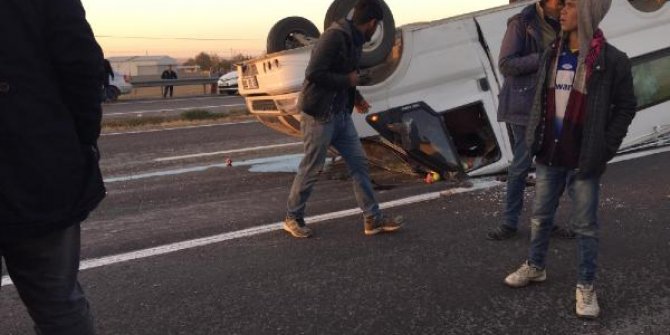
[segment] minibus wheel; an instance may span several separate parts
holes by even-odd
[[[306,46],[312,41],[316,40],[320,35],[318,28],[310,21],[302,17],[293,16],[295,17],[287,17],[277,22],[271,29],[267,38],[267,53],[272,53],[297,48]]]
[[[384,17],[377,30],[371,40],[363,46],[363,54],[360,63],[361,68],[368,68],[383,63],[394,46],[395,32],[395,22],[391,10],[383,0],[379,0],[382,6]],[[327,11],[324,23],[324,29],[330,27],[332,23],[343,18],[351,19],[353,15],[353,8],[358,0],[334,0]]]

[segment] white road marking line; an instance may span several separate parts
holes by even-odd
[[[282,222],[276,222],[274,223],[222,234],[164,245],[156,247],[115,255],[81,261],[80,270],[91,269],[104,266],[112,265],[124,262],[162,255],[209,245],[226,241],[259,235],[270,232],[280,230],[282,226]],[[460,188],[439,192],[434,192],[391,201],[380,204],[381,209],[386,209],[414,204],[433,200],[452,195],[478,191],[502,185],[503,183],[490,179],[486,179],[474,183],[473,187],[467,188]],[[360,214],[361,210],[356,208],[314,216],[305,219],[306,223],[311,224]],[[12,281],[8,276],[2,276],[1,286],[11,285]]]
[[[128,181],[156,177],[160,177],[178,175],[188,173],[205,171],[214,168],[226,168],[228,164],[222,163],[218,164],[214,164],[178,169],[159,171],[133,175],[125,176],[112,177],[104,179],[104,183],[110,183]],[[246,166],[269,163],[302,157],[304,154],[295,154],[293,155],[286,155],[255,159],[233,163],[233,166],[239,167],[240,166]]]
[[[235,107],[246,106],[246,104],[225,104],[223,105],[202,106],[192,107],[185,107],[179,108],[163,109],[145,110],[129,112],[107,113],[103,113],[103,116],[112,116],[127,115],[144,114],[157,113],[168,112],[189,110],[200,109],[214,108],[227,107]]]
[[[99,136],[113,136],[135,134],[153,133],[157,132],[170,131],[191,129],[200,128],[212,127],[223,126],[228,126],[253,123],[259,123],[255,120],[251,120],[249,121],[234,122],[228,123],[214,124],[191,126],[177,127],[171,128],[153,129],[149,130],[137,131],[124,132],[110,133],[104,133]]]
[[[214,152],[203,153],[184,155],[180,156],[166,157],[154,159],[154,161],[159,162],[179,160],[202,157],[221,155],[243,152],[254,151],[266,150],[293,146],[302,145],[302,142],[294,142],[290,143],[280,144],[261,146],[251,147]]]
[[[231,240],[263,234],[281,229],[282,222],[278,222],[270,224],[202,238],[179,242],[151,248],[115,255],[82,261],[80,265],[80,271],[124,262],[162,255]],[[429,201],[452,195],[478,191],[498,186],[504,183],[486,179],[474,184],[469,188],[459,188],[419,195],[380,204],[381,209],[385,209]],[[354,215],[361,213],[360,209],[350,209],[306,218],[306,222],[310,224]],[[624,155],[612,161],[617,162],[670,151],[670,147],[641,153]],[[2,276],[0,287],[13,284],[9,276]]]

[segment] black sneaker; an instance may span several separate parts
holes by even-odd
[[[552,229],[551,236],[560,239],[574,239],[576,238],[576,234],[574,231],[558,226],[554,226]]]
[[[365,235],[375,235],[382,232],[392,232],[397,230],[401,228],[404,220],[402,216],[398,216],[393,218],[383,216],[379,218],[369,217],[365,218],[364,225],[364,231]]]
[[[499,225],[499,226],[487,233],[486,238],[489,240],[494,240],[498,241],[502,240],[506,240],[516,235],[516,230],[511,229],[504,225]]]
[[[289,218],[287,217],[284,221],[283,225],[283,229],[294,237],[299,238],[309,238],[312,234],[312,230],[306,226],[304,219],[300,218],[301,219]]]

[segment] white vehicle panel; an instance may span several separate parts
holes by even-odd
[[[446,122],[448,113],[476,103],[487,120],[499,151],[496,157],[479,166],[470,165],[469,175],[489,174],[503,171],[508,167],[513,155],[507,125],[497,122],[498,95],[503,79],[498,68],[498,59],[508,20],[531,2],[523,2],[432,22],[409,25],[399,28],[403,50],[393,71],[381,81],[371,86],[358,87],[371,106],[370,114],[381,113],[398,107],[424,102]],[[258,87],[242,88],[242,68],[240,68],[240,93],[245,96],[251,113],[265,117],[264,123],[276,129],[285,125],[293,129],[285,132],[295,136],[299,112],[296,108],[295,103],[303,82],[312,47],[308,47],[272,54],[248,62],[243,66],[256,68],[245,79],[257,82]],[[635,57],[670,48],[670,34],[670,4],[652,13],[641,12],[630,5],[628,1],[613,1],[612,7],[602,26],[608,41],[628,54],[635,61]],[[636,116],[622,145],[622,150],[667,135],[670,130],[670,102],[666,101],[641,110]],[[380,135],[379,130],[370,125],[365,115],[354,113],[353,118],[360,138],[370,138]],[[267,116],[277,115],[277,122],[269,122]]]

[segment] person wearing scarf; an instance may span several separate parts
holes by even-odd
[[[528,258],[519,269],[506,277],[505,283],[512,287],[523,287],[534,282],[546,281],[546,257],[555,214],[560,198],[566,188],[572,202],[571,228],[576,233],[579,253],[578,276],[576,291],[576,312],[579,317],[596,318],[600,312],[594,284],[596,272],[599,240],[597,210],[599,205],[600,181],[608,162],[616,153],[636,112],[637,101],[634,94],[631,64],[626,54],[609,44],[598,26],[610,8],[611,0],[567,0],[561,14],[561,36],[543,55],[538,76],[538,85],[530,114],[526,136],[528,148],[536,160],[537,183],[531,226],[532,232]]]

